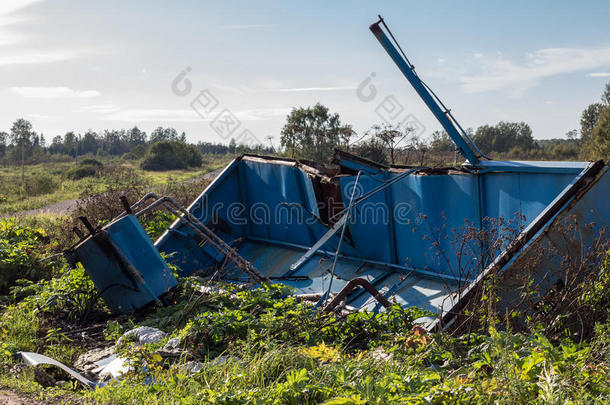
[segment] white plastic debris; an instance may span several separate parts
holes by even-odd
[[[24,362],[32,366],[36,366],[40,364],[52,365],[57,367],[63,370],[71,376],[77,380],[85,386],[91,388],[98,386],[95,382],[89,380],[83,376],[79,373],[67,366],[51,358],[37,353],[27,352],[18,352],[22,357]]]
[[[83,354],[79,355],[75,362],[74,361],[73,367],[80,371],[89,372],[99,367],[99,362],[110,357],[115,354],[115,348],[112,346],[104,348],[102,347],[92,349]]]
[[[119,357],[114,355],[110,357],[102,360],[96,364],[100,365],[99,369],[92,370],[99,375],[100,380],[104,381],[110,379],[117,379],[122,378],[123,374],[127,373],[130,369],[127,359]]]
[[[166,333],[156,328],[143,326],[131,330],[123,334],[123,335],[117,342],[117,347],[119,347],[128,341],[133,341],[134,339],[136,344],[146,344],[155,343],[167,337]]]
[[[165,350],[173,350],[178,348],[180,344],[180,338],[179,338],[175,337],[177,338],[172,338],[167,341],[163,348]]]

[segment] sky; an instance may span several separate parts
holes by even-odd
[[[16,118],[26,118],[47,140],[71,130],[77,132],[137,126],[148,132],[161,125],[186,132],[189,141],[227,142],[231,139],[279,144],[280,132],[291,109],[321,102],[362,135],[373,125],[384,123],[409,123],[425,138],[441,127],[368,29],[381,13],[420,76],[435,90],[464,128],[506,121],[524,121],[531,126],[535,138],[565,137],[565,132],[579,127],[581,110],[599,99],[605,84],[610,80],[610,3],[606,1],[432,1],[304,1],[128,1],[0,0],[0,130],[8,131]]]

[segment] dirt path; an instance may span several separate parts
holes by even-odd
[[[35,405],[42,404],[42,402],[36,401],[29,397],[22,394],[18,394],[12,391],[7,390],[3,389],[0,389],[0,405]]]
[[[2,214],[0,217],[6,217],[27,216],[43,214],[67,214],[76,208],[78,199],[71,199],[55,203],[36,209],[21,211],[9,214]],[[215,179],[221,172],[225,168],[221,168],[186,181],[188,183],[193,182],[201,178],[209,180]],[[0,402],[0,405],[4,403]]]
[[[76,208],[77,199],[69,199],[71,200],[66,200],[55,203],[36,209],[21,211],[9,214],[5,214],[3,215],[9,217],[22,216],[29,216],[34,215],[51,213],[52,214],[66,214]]]

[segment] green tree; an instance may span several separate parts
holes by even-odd
[[[581,139],[582,147],[580,153],[580,157],[584,159],[603,159],[607,161],[610,157],[607,149],[609,136],[607,119],[610,109],[610,82],[605,87],[604,91],[601,97],[602,103],[594,103],[588,106],[583,112],[581,118]]]
[[[9,134],[5,132],[1,131],[0,132],[0,157],[4,156],[6,152],[7,145],[7,141],[9,138]]]
[[[521,122],[499,122],[496,126],[484,125],[478,128],[474,135],[473,140],[483,153],[489,153],[493,152],[500,153],[505,153],[512,149],[519,149],[525,151],[532,149],[535,145],[531,129],[528,124]]]
[[[22,184],[24,184],[25,180],[24,170],[26,150],[30,151],[29,150],[31,146],[31,139],[34,134],[31,123],[23,118],[19,118],[12,124],[10,136],[12,144],[17,148],[20,149],[21,154],[22,176]]]
[[[318,103],[314,106],[305,108],[301,107],[292,109],[282,130],[280,141],[282,146],[290,153],[292,157],[310,159],[322,162],[329,162],[335,147],[347,147],[352,132],[350,125],[342,125],[338,114],[330,112],[327,107]]]
[[[382,141],[376,137],[372,137],[354,147],[354,152],[358,155],[378,163],[384,164],[388,164],[386,148]]]
[[[173,128],[168,128],[158,127],[150,134],[150,142],[153,143],[158,141],[165,140],[171,141],[180,140],[177,130]],[[186,134],[185,137],[186,139]]]
[[[397,125],[385,124],[387,125],[374,125],[367,133],[367,135],[371,135],[379,140],[384,149],[388,151],[390,164],[395,164],[395,152],[397,147],[413,130],[409,127],[404,127]],[[369,143],[369,148],[373,147],[375,143]]]
[[[70,131],[64,135],[63,140],[64,148],[67,153],[72,157],[76,157],[78,153],[78,144],[79,140],[77,135],[74,132]]]
[[[586,144],[590,135],[592,131],[595,127],[604,108],[604,105],[600,103],[593,103],[588,106],[582,113],[580,122],[581,126],[581,137],[582,141]]]
[[[126,140],[128,144],[132,147],[134,147],[138,145],[142,145],[146,143],[146,132],[142,131],[136,126],[134,126],[134,127],[126,132]]]
[[[602,102],[607,106],[609,106],[610,104],[610,83],[607,83],[605,87],[605,89],[602,95]]]
[[[195,146],[178,141],[174,141],[162,140],[151,145],[141,165],[142,169],[149,170],[158,171],[178,169],[185,169],[188,167],[200,167],[203,161],[200,153]]]
[[[597,125],[592,130],[587,140],[583,145],[582,151],[588,159],[595,160],[604,159],[607,163],[610,159],[610,106],[606,106],[602,111],[598,119]]]
[[[451,152],[455,150],[455,145],[452,140],[449,136],[446,131],[436,131],[432,133],[432,138],[430,144],[430,148],[434,151]]]
[[[127,144],[126,139],[125,130],[116,130],[105,130],[103,138],[105,145],[105,149],[109,154],[114,155],[121,155],[126,152],[127,152],[129,148]]]
[[[58,136],[53,137],[51,143],[49,147],[49,152],[53,154],[59,154],[66,153],[63,143],[63,139],[61,135],[56,135]]]
[[[81,153],[85,154],[87,153],[96,154],[98,147],[98,136],[93,130],[88,130],[83,136],[81,140]]]

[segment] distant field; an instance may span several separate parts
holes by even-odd
[[[51,204],[79,198],[84,190],[103,193],[110,184],[118,182],[117,178],[134,174],[141,177],[142,182],[148,184],[152,187],[160,186],[169,182],[181,182],[189,180],[224,166],[230,160],[231,156],[219,156],[213,155],[204,157],[204,163],[200,168],[194,169],[157,172],[142,170],[139,165],[139,161],[125,161],[118,159],[98,159],[103,165],[94,176],[77,179],[69,178],[69,172],[80,165],[75,162],[50,162],[25,166],[25,188],[21,182],[21,166],[8,166],[0,167],[0,215],[4,215],[41,208]]]

